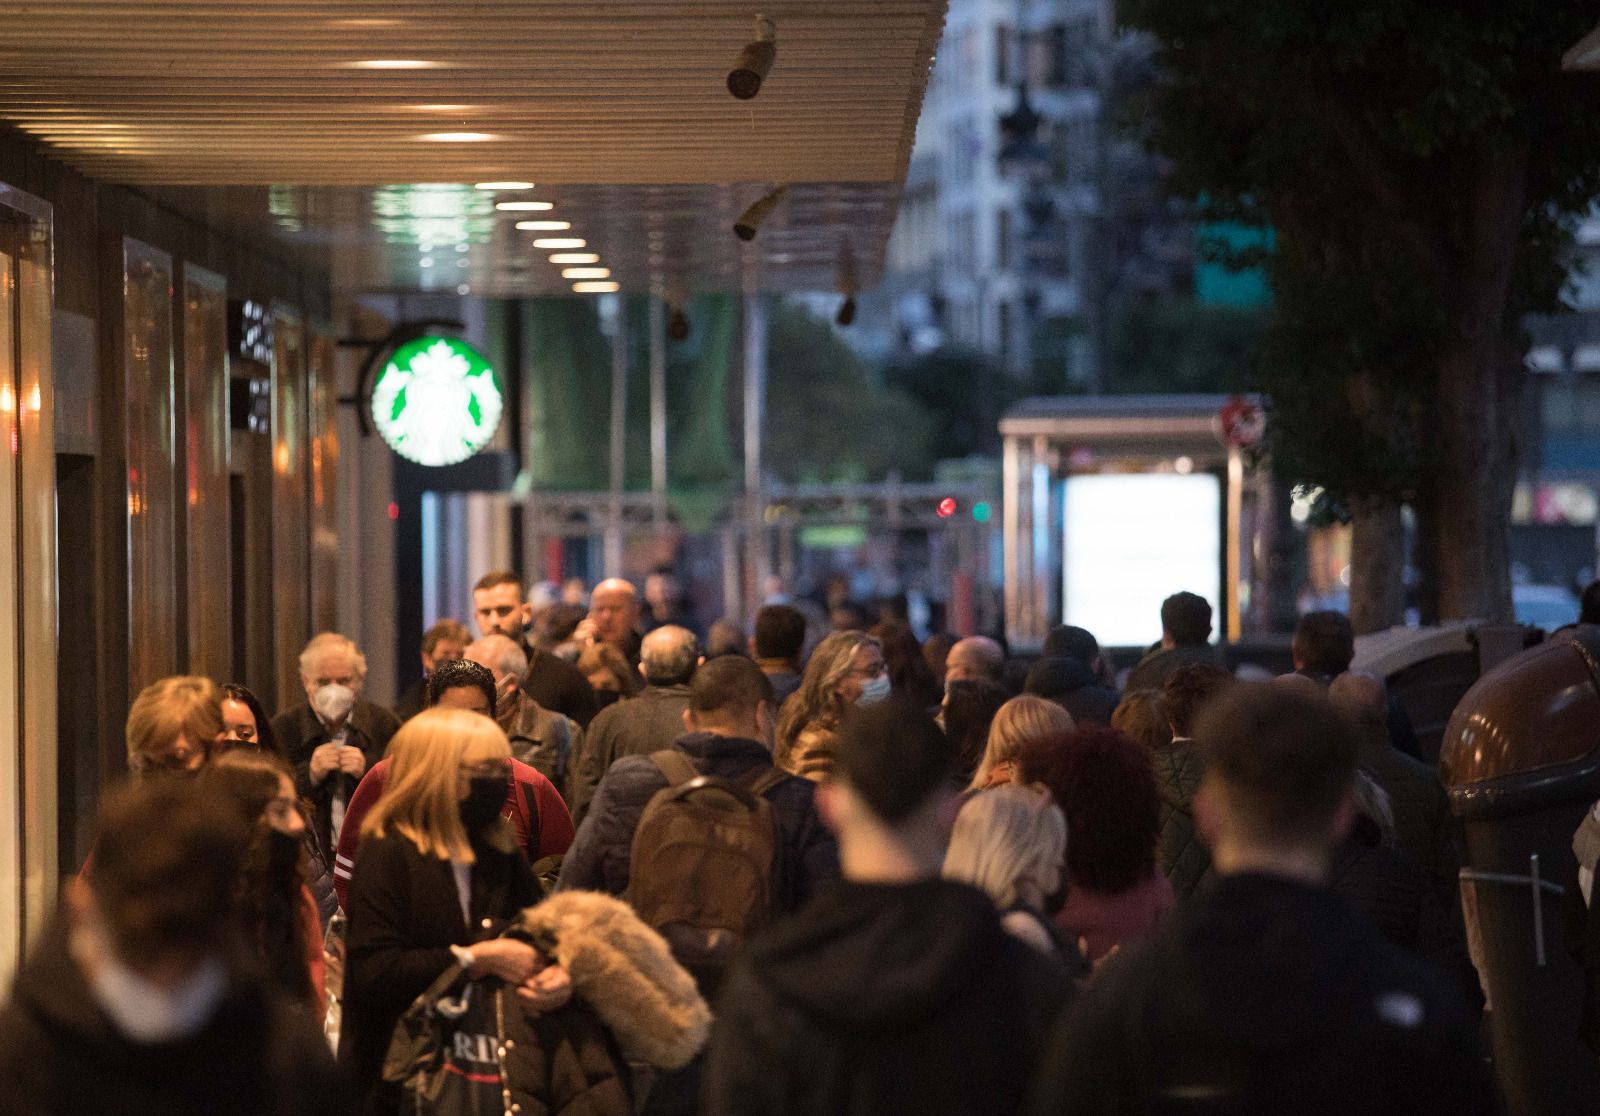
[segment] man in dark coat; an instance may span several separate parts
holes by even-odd
[[[1130,672],[1125,684],[1125,691],[1163,688],[1168,677],[1179,668],[1194,663],[1222,664],[1221,654],[1207,642],[1212,629],[1212,607],[1205,599],[1191,592],[1179,592],[1167,598],[1161,606],[1162,638],[1158,646],[1152,648]]]
[[[701,666],[689,686],[689,704],[681,722],[686,732],[670,747],[686,756],[698,773],[747,783],[755,771],[772,767],[772,738],[776,717],[771,687],[762,671],[748,659],[728,655]],[[589,812],[564,860],[559,890],[598,890],[621,897],[628,887],[634,833],[650,800],[669,785],[667,776],[648,754],[620,757],[602,780]],[[837,844],[815,813],[815,783],[792,775],[773,785],[764,795],[772,805],[782,841],[783,861],[781,911],[791,911],[838,873]]]
[[[1486,1114],[1496,1109],[1494,1090],[1479,1051],[1475,1019],[1442,973],[1389,943],[1323,883],[1331,854],[1354,817],[1355,744],[1345,724],[1324,697],[1284,687],[1244,684],[1222,695],[1202,716],[1194,735],[1207,760],[1204,781],[1195,804],[1202,831],[1212,844],[1219,880],[1178,910],[1152,937],[1108,962],[1057,1031],[1028,1108],[1030,1116],[1085,1113],[1196,1111],[1239,1113],[1375,1114],[1428,1112]]]
[[[1071,981],[1060,964],[1005,932],[991,900],[976,889],[938,878],[953,800],[949,781],[955,749],[924,712],[893,699],[846,718],[837,750],[837,775],[817,789],[823,817],[838,835],[845,878],[830,885],[798,913],[758,937],[734,963],[719,1003],[707,1068],[705,1111],[711,1116],[817,1113],[829,1116],[934,1112],[962,1116],[1015,1112],[1048,1029],[1071,995]]]
[[[629,755],[646,755],[669,748],[684,731],[683,715],[689,704],[689,682],[701,658],[697,638],[685,628],[668,626],[653,630],[641,643],[640,671],[647,683],[640,695],[613,704],[598,714],[585,734],[576,770],[569,782],[573,818],[580,826],[602,778],[616,760]]]
[[[473,592],[474,617],[481,636],[499,634],[507,636],[524,651],[528,664],[521,686],[540,706],[570,718],[584,729],[596,715],[597,706],[593,690],[584,676],[573,664],[529,642],[526,631],[534,622],[533,607],[526,599],[520,576],[511,571],[501,570],[486,574],[475,584]]]
[[[756,616],[750,650],[773,687],[775,704],[780,709],[784,701],[798,689],[802,681],[801,662],[806,635],[806,619],[798,610],[786,604],[769,604],[760,609]]]
[[[1062,656],[1041,658],[1028,669],[1023,691],[1050,700],[1066,709],[1076,724],[1093,724],[1108,725],[1118,702],[1117,692],[1105,685],[1089,665],[1075,658]]]
[[[19,1116],[101,1113],[158,1116],[331,1116],[344,1110],[326,1041],[304,1008],[282,999],[248,966],[238,945],[233,896],[250,832],[241,817],[188,780],[158,777],[125,788],[105,803],[92,874],[69,881],[63,914],[19,974],[9,1002],[0,1011],[0,1110]]]
[[[470,642],[470,635],[464,625],[457,621],[449,618],[438,621],[424,632],[420,652],[423,675],[397,697],[394,709],[397,718],[402,724],[427,707],[427,679],[437,663],[463,658],[465,646]]]
[[[323,851],[336,849],[347,803],[366,771],[381,759],[400,724],[392,712],[361,697],[366,675],[366,660],[354,643],[338,633],[321,633],[312,639],[300,656],[300,673],[306,700],[278,714],[270,724],[282,757],[295,767],[297,790],[316,806],[315,831]]]

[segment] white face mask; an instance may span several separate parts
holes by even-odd
[[[216,956],[206,958],[179,986],[170,989],[150,981],[122,964],[109,949],[102,948],[95,933],[75,934],[78,955],[92,957],[88,982],[90,994],[121,1034],[139,1044],[157,1044],[175,1041],[194,1034],[210,1019],[226,994],[227,982],[225,968]]]
[[[356,693],[348,687],[335,683],[321,687],[315,691],[312,701],[313,708],[326,723],[335,724],[341,722],[351,711],[356,701]]]
[[[856,705],[864,707],[877,704],[890,697],[891,687],[891,681],[887,674],[880,674],[863,684],[861,692],[856,701]]]

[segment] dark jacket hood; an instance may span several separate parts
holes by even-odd
[[[1181,917],[1180,954],[1205,961],[1191,973],[1198,1004],[1172,1006],[1177,1011],[1196,1009],[1222,1037],[1258,1050],[1270,1050],[1314,1041],[1330,1027],[1350,1018],[1350,997],[1371,994],[1363,960],[1372,956],[1372,933],[1333,891],[1273,876],[1246,873],[1221,877],[1198,893]]]
[[[838,881],[826,888],[795,918],[781,924],[751,946],[751,963],[758,980],[779,998],[830,1024],[847,1028],[894,1027],[939,1011],[943,1005],[964,995],[973,983],[984,982],[1005,955],[1004,934],[990,899],[980,891],[962,884],[933,879],[900,885]]]
[[[1063,656],[1039,659],[1028,671],[1025,683],[1025,692],[1047,698],[1057,697],[1087,686],[1101,686],[1101,680],[1086,664],[1077,659]]]

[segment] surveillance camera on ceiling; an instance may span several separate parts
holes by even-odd
[[[742,48],[734,67],[727,76],[727,88],[736,99],[747,100],[756,97],[776,58],[775,26],[772,20],[764,17],[757,17],[758,38]]]

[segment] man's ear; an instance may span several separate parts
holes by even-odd
[[[642,658],[637,667],[639,675],[648,682],[649,676],[649,672],[647,664]]]
[[[686,707],[681,714],[682,722],[687,732],[692,733],[699,731],[698,725],[693,710]]]

